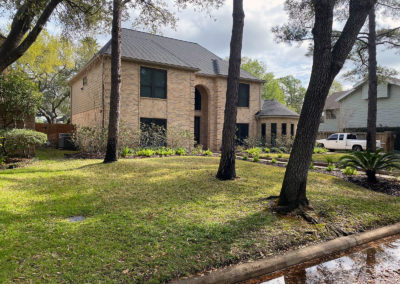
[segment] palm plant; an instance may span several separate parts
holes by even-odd
[[[386,153],[382,153],[382,148],[374,152],[371,152],[368,150],[364,152],[353,152],[340,158],[340,166],[344,168],[349,167],[354,169],[361,170],[366,172],[368,182],[373,183],[377,182],[376,173],[380,170],[385,170],[395,168],[400,170],[400,156],[397,154],[392,152]]]

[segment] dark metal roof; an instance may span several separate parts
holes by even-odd
[[[348,92],[349,91],[340,91],[342,92],[338,92],[332,93],[332,94],[328,96],[325,102],[324,110],[330,110],[339,109],[340,107],[340,105],[338,101],[336,100],[339,98]]]
[[[280,116],[295,117],[299,117],[299,114],[291,110],[286,106],[275,100],[264,100],[263,103],[261,111],[257,112],[255,116],[267,117],[271,116],[272,117]]]
[[[229,63],[198,44],[191,42],[169,38],[148,33],[127,29],[122,29],[121,48],[122,54],[122,58],[170,66],[174,66],[189,69],[196,71],[200,74],[209,75],[217,75],[228,76],[228,71]],[[241,69],[241,78],[244,79],[263,81]],[[99,51],[99,54],[111,54],[111,40]]]

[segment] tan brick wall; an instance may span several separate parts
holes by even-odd
[[[103,103],[102,93],[103,71],[103,62],[101,58],[98,58],[87,69],[76,77],[70,82],[71,92],[71,123],[84,126],[102,125],[103,113],[102,107]],[[87,85],[83,86],[83,78],[87,77]]]
[[[271,124],[276,122],[277,126],[277,136],[283,135],[282,134],[282,124],[285,123],[287,124],[287,135],[290,135],[291,125],[292,124],[294,124],[294,134],[296,134],[298,121],[298,118],[286,117],[263,117],[258,119],[257,124],[257,136],[261,138],[261,126],[264,122],[266,125],[266,138],[267,144],[271,143]]]
[[[205,145],[214,151],[219,149],[222,141],[222,136],[227,80],[222,77],[211,77],[199,75],[188,71],[154,65],[141,64],[129,61],[122,61],[121,107],[121,120],[127,123],[130,127],[139,128],[140,117],[167,119],[167,127],[190,131],[194,134],[194,115],[200,115],[203,129],[208,129],[207,133],[202,133],[201,139]],[[101,93],[104,89],[104,126],[108,124],[110,92],[110,58],[105,58],[92,66],[86,73],[88,84],[81,91],[83,74],[75,79],[72,85],[72,124],[98,125],[103,122],[103,115]],[[163,69],[167,71],[167,99],[157,99],[140,97],[140,66]],[[257,135],[257,122],[254,115],[260,108],[260,83],[242,81],[250,85],[250,103],[249,108],[238,108],[238,123],[249,123],[249,134],[252,138]],[[206,99],[202,99],[202,112],[194,112],[194,96],[195,86],[200,86],[202,95],[206,94]]]

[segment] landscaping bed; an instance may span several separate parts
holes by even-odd
[[[309,213],[318,221],[318,225],[310,224],[300,217],[275,215],[269,208],[271,201],[265,198],[279,193],[284,173],[284,168],[237,161],[237,173],[239,178],[233,181],[220,181],[215,178],[219,160],[215,157],[171,157],[167,159],[124,159],[112,164],[103,164],[102,160],[74,159],[62,159],[64,152],[52,150],[39,151],[38,162],[24,168],[0,171],[0,268],[0,282],[30,281],[37,282],[164,282],[214,269],[219,267],[279,254],[289,250],[332,239],[338,236],[331,228],[337,228],[349,235],[400,221],[400,198],[367,190],[330,175],[311,172],[308,181],[308,195],[315,211]]]
[[[3,163],[0,163],[0,170],[11,169],[13,169],[26,166],[30,164],[33,160],[32,158],[25,158],[19,157],[9,158],[7,157]]]

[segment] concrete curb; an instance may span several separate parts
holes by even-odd
[[[339,238],[323,243],[289,252],[284,255],[264,259],[253,262],[235,265],[227,268],[214,271],[204,276],[199,276],[175,281],[174,283],[185,284],[199,283],[203,284],[220,283],[236,283],[254,278],[293,266],[320,257],[345,250],[373,241],[400,233],[400,222],[392,225],[366,232],[349,236]]]

